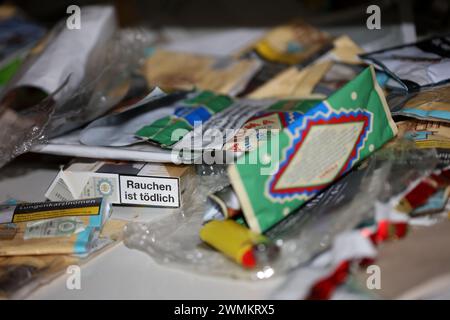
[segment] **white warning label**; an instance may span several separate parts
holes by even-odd
[[[168,207],[180,207],[179,190],[178,178],[160,178],[136,176],[126,176],[120,175],[120,195],[122,204]]]

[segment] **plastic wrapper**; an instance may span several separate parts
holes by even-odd
[[[35,88],[26,83],[21,87],[21,76],[35,64],[40,63],[42,69],[49,70],[61,68],[57,61],[48,61],[44,59],[47,51],[41,49],[40,53],[32,56],[26,61],[21,70],[5,92],[0,110],[0,133],[2,138],[0,150],[0,167],[19,154],[29,151],[36,144],[43,143],[49,138],[57,136],[81,126],[93,120],[106,112],[119,102],[126,94],[129,87],[131,75],[143,61],[145,48],[150,44],[150,38],[144,30],[130,29],[115,32],[92,51],[84,52],[89,57],[79,66],[81,57],[67,54],[64,58],[71,61],[65,74],[61,74],[59,80],[47,88]],[[52,32],[41,45],[54,46],[63,44],[58,36],[64,27],[61,23]],[[71,67],[84,70],[75,74],[70,71]]]
[[[255,42],[241,51],[238,56],[249,58],[255,58],[260,59],[263,63],[261,68],[250,81],[244,90],[240,95],[255,98],[281,96],[283,93],[297,96],[304,95],[308,88],[314,84],[314,79],[317,75],[307,82],[306,76],[311,76],[313,72],[300,72],[296,69],[299,67],[305,67],[321,55],[331,49],[333,45],[331,36],[298,19],[289,23],[272,28],[268,32]],[[290,81],[293,76],[295,84],[294,86]],[[320,67],[314,68],[316,72],[320,72]],[[301,89],[300,86],[306,86],[306,90]],[[297,65],[291,68],[287,68],[292,65]],[[256,89],[258,91],[253,94]]]
[[[444,167],[450,165],[450,124],[444,122],[413,119],[408,119],[404,121],[397,122],[399,133],[396,139],[405,139],[413,142],[418,149],[434,149],[435,147],[439,160],[439,167]]]
[[[4,87],[17,71],[22,63],[25,56],[31,48],[45,33],[45,29],[41,26],[32,22],[17,8],[11,5],[3,4],[0,7],[0,94],[4,88]]]
[[[220,150],[226,142],[230,140],[244,124],[247,120],[260,111],[267,108],[272,102],[265,100],[234,99],[229,96],[215,93],[211,91],[202,91],[198,92],[191,92],[184,96],[180,96],[180,93],[174,93],[158,100],[161,104],[166,100],[173,98],[177,95],[179,99],[166,104],[165,109],[154,110],[153,114],[144,113],[149,121],[147,125],[141,126],[134,135],[141,141],[147,141],[152,144],[188,153],[192,151],[213,150]],[[154,120],[152,116],[156,114],[172,110],[170,114]],[[120,129],[133,133],[132,127],[123,128]]]
[[[100,231],[111,212],[111,206],[108,201],[98,198],[93,199],[53,202],[44,202],[20,204],[13,206],[9,205],[0,207],[0,256],[35,255],[62,254],[85,254],[89,252],[97,239]]]
[[[125,243],[128,247],[139,249],[148,253],[158,262],[176,265],[184,269],[190,269],[205,274],[216,274],[234,277],[256,279],[269,278],[275,273],[282,273],[299,264],[307,261],[317,253],[316,248],[310,249],[311,241],[323,251],[325,237],[331,237],[331,229],[326,233],[312,231],[298,234],[299,226],[303,221],[295,223],[291,233],[281,234],[275,239],[278,243],[282,242],[280,257],[274,261],[272,265],[252,270],[245,270],[218,252],[205,245],[199,238],[199,231],[202,225],[206,201],[206,195],[228,185],[228,179],[222,174],[207,176],[198,176],[192,182],[192,195],[179,214],[175,214],[152,223],[146,224],[132,223],[127,225],[125,233]],[[368,174],[365,181],[372,180],[373,188],[366,188],[366,183],[362,184],[361,188],[366,190],[367,196],[374,197],[377,193],[375,189],[381,187],[380,175],[375,175]],[[361,200],[353,203],[351,208],[364,208],[363,203],[369,203],[366,197],[361,196]],[[354,227],[344,216],[341,226],[336,226],[336,233],[343,226]],[[327,226],[334,228],[335,223],[331,220]],[[341,210],[352,216],[352,210]],[[301,227],[301,230],[307,230],[309,227]],[[311,238],[311,234],[315,235],[315,241]],[[358,217],[356,223],[360,221],[362,217]],[[325,229],[328,227],[319,224]],[[319,219],[319,214],[315,219]]]
[[[376,159],[380,162],[389,162],[391,167],[390,172],[385,185],[379,199],[381,201],[386,200],[402,192],[415,181],[430,174],[438,165],[439,163],[438,155],[435,149],[423,149],[419,148],[413,143],[404,139],[395,139],[387,145],[387,146],[376,153]]]
[[[183,268],[188,268],[204,272],[225,266],[225,271],[229,268],[237,273],[241,272],[240,267],[236,267],[233,263],[219,253],[207,247],[199,238],[199,231],[202,225],[207,195],[211,192],[218,191],[229,184],[224,168],[216,169],[207,167],[199,169],[209,175],[197,175],[189,182],[186,189],[191,191],[186,195],[183,207],[180,211],[169,216],[148,224],[134,223],[128,224],[125,229],[125,243],[128,247],[139,249],[149,253],[157,262],[175,264]]]
[[[449,38],[447,34],[442,36],[436,36],[411,44],[402,45],[373,52],[361,55],[361,59],[377,65],[384,70],[402,86],[406,89],[410,91],[416,90],[422,87],[432,86],[445,83],[449,81],[448,71],[450,66],[449,53]]]
[[[303,68],[296,66],[292,66],[277,74],[271,79],[250,93],[247,97],[257,99],[278,97],[279,98],[325,98],[331,93],[331,89],[335,90],[357,75],[363,69],[358,58],[358,54],[363,52],[348,36],[341,36],[333,41],[334,48],[326,53],[313,63]]]
[[[220,112],[231,107],[234,101],[231,97],[224,95],[215,93],[211,91],[202,91],[198,93],[193,93],[186,97],[180,97],[183,98],[174,103],[173,113],[149,122],[148,124],[139,128],[134,134],[142,140],[146,140],[164,147],[170,147],[182,139],[200,123],[205,123],[216,114],[221,114]]]
[[[102,51],[102,47],[106,45],[113,37],[117,29],[117,25],[114,8],[110,6],[88,6],[81,9],[80,22],[80,28],[76,31],[69,28],[64,20],[57,24],[47,36],[36,46],[32,49],[23,66],[8,85],[6,98],[13,100],[7,102],[17,108],[24,108],[36,103],[41,95],[47,95],[56,91],[69,76],[71,80],[65,87],[54,95],[55,101],[71,95],[76,90],[90,70],[91,57]],[[24,96],[28,92],[33,96]]]
[[[92,56],[88,68],[89,72],[74,94],[68,98],[56,104],[54,113],[49,124],[48,133],[49,137],[53,137],[72,130],[85,124],[104,114],[124,98],[130,86],[132,73],[143,63],[144,49],[149,45],[150,39],[146,31],[139,29],[127,29],[118,31],[112,39],[99,52]]]
[[[281,100],[271,104],[268,108],[257,113],[251,118],[237,131],[236,135],[225,144],[224,150],[229,150],[235,152],[250,151],[255,149],[270,137],[271,131],[282,130],[300,118],[305,113],[321,102],[321,100],[312,100],[308,99],[304,100]]]
[[[146,252],[157,262],[200,273],[247,279],[265,279],[279,274],[283,274],[296,267],[307,264],[313,258],[330,247],[336,235],[356,227],[364,221],[373,221],[375,217],[375,202],[386,201],[406,188],[413,181],[430,173],[437,164],[436,152],[432,149],[423,150],[415,148],[413,144],[403,141],[382,149],[318,195],[264,234],[280,248],[277,258],[253,269],[245,269],[220,253],[211,248],[201,241],[199,237],[207,202],[207,195],[222,189],[229,184],[223,168],[204,167],[198,169],[199,174],[191,181],[191,193],[180,212],[150,223],[130,223],[125,228],[125,244],[129,247]]]
[[[243,53],[249,54],[249,52],[254,53],[264,60],[277,63],[292,65],[293,64],[305,65],[321,54],[332,48],[332,39],[329,35],[298,19],[286,24],[278,26],[270,30],[260,39]]]
[[[84,128],[80,134],[80,142],[86,145],[119,147],[136,144],[142,141],[136,137],[134,133],[137,127],[142,127],[150,122],[165,116],[169,115],[173,112],[173,108],[168,107],[164,108],[166,99],[162,99],[165,95],[159,88],[155,88],[152,92],[145,97],[123,111],[106,115],[92,122]],[[168,98],[173,100],[173,96]]]
[[[374,205],[361,204],[366,208],[372,207],[371,213],[367,215],[368,219],[359,224],[354,230],[346,231],[342,230],[327,242],[332,243],[329,250],[319,255],[306,265],[299,268],[289,276],[285,282],[275,291],[274,298],[281,299],[296,299],[300,298],[317,299],[328,299],[336,287],[345,281],[348,273],[356,272],[363,261],[372,261],[377,258],[377,251],[374,245],[380,242],[402,238],[406,234],[407,228],[406,221],[407,215],[394,214],[390,202],[415,185],[415,181],[425,178],[432,172],[437,162],[436,154],[432,149],[424,150],[417,149],[412,143],[405,141],[399,141],[390,144],[375,154],[370,160],[376,171],[384,175],[384,182],[378,191]],[[358,185],[359,175],[366,170],[363,165],[350,173],[308,204],[302,210],[308,210],[308,205],[315,211],[310,218],[312,229],[304,232],[312,238],[305,238],[313,247],[321,232],[327,233],[328,220],[339,219],[340,223],[347,223],[342,217],[347,217],[350,224],[354,223],[356,216],[340,209],[348,209],[345,204],[349,194],[353,194],[353,186]],[[314,226],[325,226],[325,228],[314,230]],[[324,222],[318,223],[311,222],[317,218]],[[328,214],[320,215],[324,210],[328,210]],[[329,202],[327,198],[337,200]],[[337,219],[336,214],[343,215]],[[354,208],[356,212],[360,212],[358,208]],[[361,197],[356,193],[355,198]]]
[[[207,193],[216,191],[229,183],[224,175],[198,176],[198,183],[192,181],[193,187],[192,197],[185,205],[181,212],[148,224],[130,223],[125,230],[125,243],[128,247],[137,249],[147,252],[158,262],[173,265],[201,273],[251,279],[260,279],[269,278],[275,274],[281,274],[309,260],[328,247],[334,235],[343,230],[353,228],[361,221],[370,216],[373,202],[381,190],[386,168],[375,171],[373,165],[369,165],[361,178],[360,183],[353,191],[352,195],[359,195],[340,207],[330,212],[330,207],[323,206],[323,210],[309,210],[292,214],[291,219],[268,234],[281,249],[278,258],[266,265],[255,269],[247,270],[205,244],[199,239],[199,231],[202,225]]]
[[[392,119],[382,92],[376,80],[373,68],[369,67],[326,100],[310,109],[288,126],[256,149],[246,154],[235,163],[230,165],[228,169],[230,180],[241,203],[246,220],[252,230],[259,233],[264,232],[283,219],[352,168],[357,163],[363,160],[390,140],[397,134],[397,128]],[[252,163],[253,158],[258,160]]]
[[[4,109],[0,110],[0,135],[1,139],[0,150],[0,166],[4,165],[9,161],[19,155],[26,152],[31,149],[33,145],[45,141],[44,129],[48,124],[48,123],[53,105],[49,99],[32,108],[25,113],[20,114],[10,109]]]

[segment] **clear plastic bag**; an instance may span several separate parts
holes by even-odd
[[[202,242],[199,236],[199,231],[202,225],[207,195],[230,184],[224,170],[222,166],[220,169],[206,168],[202,171],[207,171],[208,175],[198,174],[192,178],[187,186],[183,206],[180,212],[150,223],[131,223],[126,226],[124,234],[124,242],[128,247],[138,249],[148,253],[157,261],[161,263],[176,265],[185,269],[191,269],[202,273],[235,271],[238,275],[242,272],[241,267],[235,265],[220,253],[210,248]]]
[[[127,93],[130,83],[132,74],[144,63],[145,48],[150,45],[150,36],[145,30],[137,29],[126,29],[118,31],[106,46],[96,51],[91,56],[87,68],[85,78],[78,90],[74,94],[57,104],[48,129],[49,137],[57,136],[81,126],[97,118],[105,113],[124,98]]]
[[[71,83],[70,76],[61,84],[59,88],[37,104],[22,110],[6,107],[0,108],[0,135],[1,139],[0,152],[0,167],[19,155],[30,150],[34,145],[43,143],[49,138],[54,137],[79,127],[104,114],[120,101],[127,93],[131,76],[144,61],[145,53],[145,48],[149,46],[151,39],[150,35],[145,30],[135,29],[119,30],[106,44],[93,52],[89,58],[84,77],[75,91],[65,90]]]
[[[438,154],[435,148],[422,149],[415,146],[414,142],[404,139],[398,139],[375,154],[375,158],[378,163],[388,162],[390,166],[389,174],[383,187],[382,192],[379,197],[378,201],[385,201],[399,194],[408,188],[413,182],[430,174],[439,164]]]
[[[242,267],[202,242],[198,235],[202,225],[207,196],[229,184],[223,167],[217,170],[201,168],[206,175],[198,175],[192,180],[188,190],[193,190],[186,199],[180,212],[150,223],[129,223],[125,230],[125,243],[128,247],[147,252],[156,262],[191,270],[199,273],[247,279],[266,279],[278,274],[282,274],[310,261],[316,256],[330,248],[335,237],[342,232],[353,229],[363,222],[375,219],[375,205],[377,201],[388,199],[407,187],[411,182],[430,173],[436,165],[437,161],[436,153],[433,149],[421,150],[406,142],[390,146],[377,153],[284,220],[265,234],[280,248],[278,257],[264,266],[249,270]]]
[[[192,181],[192,186],[189,190],[193,190],[179,214],[175,214],[148,224],[131,223],[126,226],[125,233],[125,243],[128,247],[138,249],[148,253],[158,262],[177,266],[204,274],[211,274],[238,278],[255,279],[269,278],[275,274],[283,273],[307,261],[328,247],[333,235],[347,228],[352,228],[370,213],[368,197],[375,197],[381,187],[382,175],[375,175],[374,167],[369,167],[359,188],[366,188],[366,183],[370,186],[365,194],[334,212],[330,217],[327,210],[298,213],[297,218],[291,221],[290,225],[280,228],[280,233],[274,233],[272,239],[281,247],[280,254],[271,264],[258,269],[247,270],[213,249],[201,241],[199,237],[199,232],[202,225],[207,193],[219,190],[229,183],[226,177],[223,173],[207,176],[196,176],[197,182]],[[351,222],[352,217],[355,222]]]

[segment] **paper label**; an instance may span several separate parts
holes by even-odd
[[[162,175],[170,175],[165,165],[156,165],[152,163],[139,167],[134,174],[131,170],[129,176],[126,170],[122,171],[126,174],[89,172],[64,172],[59,174],[46,193],[47,198],[53,201],[66,201],[75,199],[104,198],[113,204],[122,204],[178,208],[180,205],[179,177],[159,177]],[[132,177],[136,178],[136,182],[141,182],[153,188],[153,182],[157,183],[155,184],[154,189],[136,188],[131,184],[127,185],[128,181],[135,181]],[[0,215],[0,221],[2,221],[2,215]],[[114,169],[110,166],[108,169]]]
[[[401,115],[426,120],[433,120],[450,122],[450,85],[445,85],[440,87],[434,87],[428,90],[421,91],[408,100],[400,110],[394,113],[396,115]]]
[[[103,175],[94,174],[87,182],[82,192],[78,198],[108,197],[112,202],[119,202],[118,179],[117,175],[113,174],[107,175]]]
[[[353,112],[330,113],[325,116],[319,112],[312,116],[304,116],[303,125],[296,129],[295,134],[285,151],[285,158],[281,159],[279,171],[267,181],[266,195],[274,201],[283,202],[294,199],[307,199],[316,192],[325,187],[341,174],[348,170],[354,161],[358,159],[360,150],[364,144],[368,134],[371,130],[372,115],[369,111],[357,110]]]
[[[290,164],[282,173],[273,188],[277,192],[288,189],[303,187],[323,185],[332,181],[338,174],[349,157],[363,128],[364,122],[355,122],[353,123],[347,123],[331,125],[321,125],[312,127],[305,139],[301,147],[295,154]]]
[[[399,133],[399,138],[404,138],[408,140],[414,141],[418,148],[443,148],[447,149],[450,148],[450,124],[441,122],[410,119],[412,120],[402,121],[398,123]]]
[[[180,207],[179,186],[179,178],[163,178],[135,176],[128,176],[120,175],[120,199],[122,204],[139,205],[151,206],[170,207],[176,208]]]
[[[11,222],[15,223],[57,218],[71,216],[90,216],[99,215],[102,201],[102,198],[77,200],[58,202],[52,202],[30,203],[17,205],[14,211]]]

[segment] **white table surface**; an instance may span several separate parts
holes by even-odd
[[[192,272],[158,264],[146,253],[131,249],[121,243],[109,249],[85,264],[81,268],[81,290],[70,290],[65,287],[68,274],[64,274],[33,292],[28,298],[33,299],[260,299],[269,298],[270,294],[282,282],[282,278],[254,282],[200,275]],[[60,164],[64,164],[67,159],[48,156],[27,156],[14,161],[0,170],[0,202],[12,198],[24,201],[45,201],[44,193],[56,174]],[[153,218],[169,213],[163,209],[150,209],[120,208],[116,207],[113,214],[122,218],[143,221],[149,221]]]

